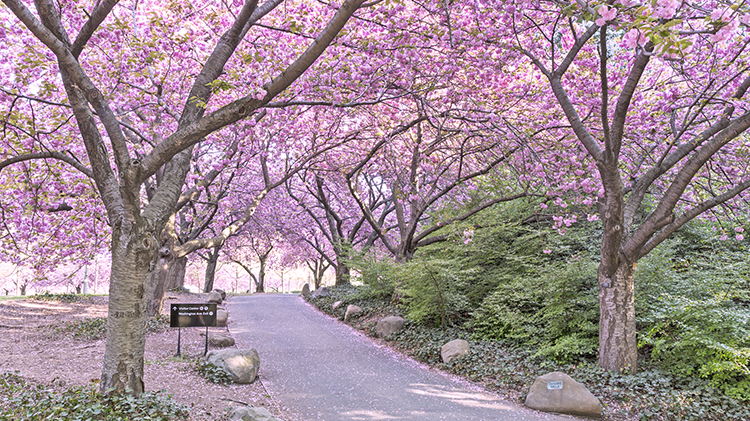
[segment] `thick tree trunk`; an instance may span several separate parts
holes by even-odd
[[[147,230],[142,221],[134,222],[127,221],[113,226],[112,239],[112,258],[107,326],[107,337],[100,388],[103,394],[113,389],[138,396],[144,391],[143,374],[144,349],[145,347],[146,293],[153,269],[156,263],[158,242],[155,235]]]
[[[634,264],[629,264],[623,260],[618,266],[613,276],[607,277],[605,272],[600,269],[598,277],[600,286],[599,295],[600,310],[599,351],[599,364],[605,369],[615,371],[627,370],[632,373],[637,372],[637,351],[636,328],[634,300]]]
[[[19,288],[20,290],[20,294],[21,296],[25,296],[26,294],[27,284],[23,283],[25,284],[21,284]]]
[[[188,257],[181,257],[174,260],[170,266],[168,274],[167,290],[183,290],[185,287],[185,281],[186,269],[188,261]]]
[[[338,259],[336,268],[335,279],[335,286],[344,285],[348,285],[350,282],[350,269],[342,259]],[[316,285],[316,290],[318,287]],[[322,273],[321,276],[322,279]]]

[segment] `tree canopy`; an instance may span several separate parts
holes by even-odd
[[[460,235],[469,243],[474,232],[459,225],[497,204],[523,200],[534,205],[526,221],[547,221],[561,233],[578,222],[602,221],[598,277],[600,364],[609,370],[636,369],[634,274],[638,261],[689,221],[699,217],[726,223],[719,236],[742,240],[750,179],[746,131],[750,127],[747,4],[721,1],[576,1],[474,0],[424,3],[405,0],[358,0],[309,2],[294,0],[185,2],[4,0],[0,9],[0,119],[0,167],[3,261],[33,269],[36,283],[52,282],[45,275],[58,265],[86,266],[102,248],[111,254],[109,319],[102,388],[142,392],[145,314],[159,310],[165,289],[181,284],[187,258],[203,257],[212,268],[221,257],[242,264],[262,291],[265,266],[272,249],[285,264],[307,262],[318,282],[327,267],[335,269],[337,284],[349,282],[351,258],[368,251],[405,263],[421,248]],[[261,262],[257,276],[247,260]],[[207,289],[213,282],[214,272],[207,271]]]

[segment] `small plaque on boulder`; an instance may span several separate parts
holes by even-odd
[[[550,390],[561,390],[563,387],[563,382],[561,381],[551,381],[547,382],[547,389]]]

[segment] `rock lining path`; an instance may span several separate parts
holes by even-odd
[[[502,400],[467,383],[429,369],[382,346],[349,326],[325,316],[296,295],[268,294],[234,297],[229,304],[231,328],[233,334],[240,344],[258,349],[261,361],[260,375],[265,387],[288,410],[305,421],[392,420],[442,420],[475,421],[508,420],[520,421],[543,420],[571,420],[571,418],[536,412]]]

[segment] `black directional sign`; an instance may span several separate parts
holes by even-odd
[[[170,304],[170,327],[189,327],[216,326],[216,318],[217,304],[197,303],[199,304]]]

